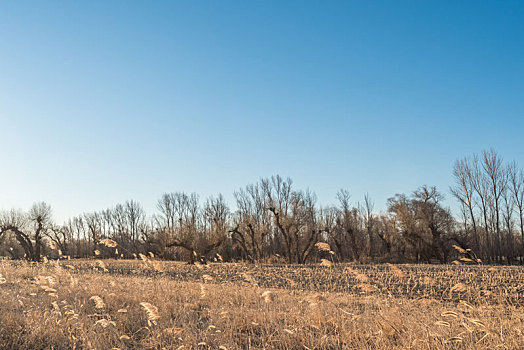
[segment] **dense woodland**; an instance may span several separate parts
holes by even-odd
[[[35,203],[27,212],[11,209],[0,212],[0,256],[37,261],[43,257],[52,258],[64,257],[77,258],[91,257],[129,259],[150,252],[160,258],[192,261],[217,259],[227,261],[305,263],[326,259],[333,261],[382,262],[421,262],[444,263],[459,259],[468,263],[486,263],[519,264],[524,261],[524,172],[515,162],[507,164],[493,149],[457,161],[453,168],[455,182],[446,192],[460,203],[460,211],[452,214],[442,203],[445,194],[434,187],[423,185],[410,194],[397,194],[387,201],[387,212],[377,213],[369,195],[360,203],[354,204],[348,190],[340,190],[336,197],[337,205],[320,207],[313,192],[294,188],[291,179],[273,176],[241,188],[233,194],[236,202],[233,210],[220,195],[201,201],[197,194],[180,192],[163,194],[158,200],[156,213],[149,217],[138,202],[131,200],[108,209],[79,215],[60,225],[53,221],[51,208],[46,202]],[[319,242],[329,243],[329,249],[318,249]]]

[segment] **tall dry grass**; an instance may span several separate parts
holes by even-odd
[[[145,256],[136,261],[105,261],[104,268],[92,261],[70,261],[35,264],[5,261],[0,264],[0,298],[0,348],[13,349],[132,349],[136,348],[153,349],[356,349],[521,349],[524,343],[524,313],[522,309],[522,269],[455,266],[445,267],[403,265],[300,267],[212,264],[198,267],[157,261]]]

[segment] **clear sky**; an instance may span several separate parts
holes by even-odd
[[[296,187],[316,191],[320,204],[332,204],[339,187],[348,189],[357,203],[367,191],[381,211],[387,198],[397,193],[408,193],[423,184],[435,185],[448,196],[447,205],[453,205],[447,188],[452,184],[452,166],[456,159],[493,146],[506,159],[524,163],[524,1],[154,1],[15,1],[0,1],[0,208],[28,208],[36,200],[51,203],[57,221],[83,212],[104,209],[127,199],[137,199],[151,215],[161,193],[181,190],[199,193],[202,197],[221,192],[233,204],[232,191],[276,173],[293,178]]]

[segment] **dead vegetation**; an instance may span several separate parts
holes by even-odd
[[[147,349],[242,349],[255,348],[304,349],[343,349],[347,348],[378,349],[471,349],[494,348],[517,349],[524,343],[524,314],[522,310],[524,286],[524,269],[516,267],[401,265],[361,265],[333,264],[329,266],[310,265],[302,266],[227,264],[191,265],[160,261],[145,257],[134,261],[107,261],[101,266],[92,260],[35,263],[8,261],[0,261],[0,348],[19,349],[114,349],[142,348]]]

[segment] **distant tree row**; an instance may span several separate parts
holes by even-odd
[[[163,194],[157,203],[157,213],[148,217],[141,205],[132,200],[105,210],[84,214],[70,219],[61,226],[52,221],[51,208],[47,203],[35,203],[29,211],[7,210],[0,213],[0,255],[37,261],[44,255],[50,258],[67,257],[131,258],[150,252],[161,258],[193,261],[215,259],[229,261],[307,263],[323,258],[336,261],[383,262],[434,262],[445,263],[460,258],[463,262],[520,263],[524,262],[524,172],[514,163],[506,164],[494,150],[456,161],[453,172],[456,182],[450,189],[461,209],[456,218],[442,205],[443,195],[435,187],[423,186],[409,195],[398,194],[388,200],[386,213],[375,213],[372,199],[366,194],[362,203],[351,204],[351,197],[347,189],[337,192],[337,205],[320,208],[312,191],[295,189],[291,180],[275,175],[235,191],[235,210],[231,210],[221,194],[200,202],[198,195],[179,192]],[[318,249],[320,241],[329,244],[329,249]]]

